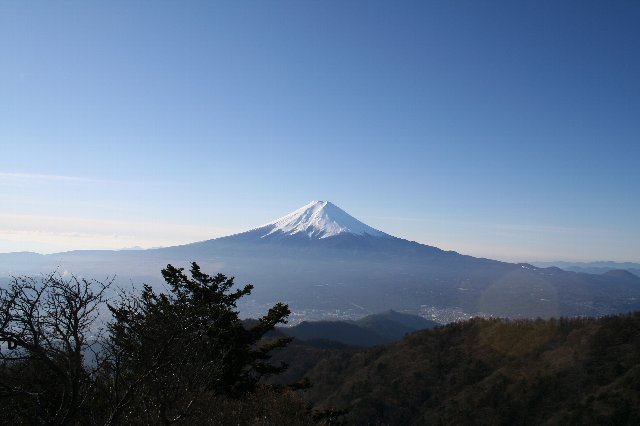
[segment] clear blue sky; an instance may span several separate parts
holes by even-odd
[[[640,260],[640,3],[635,1],[414,1],[335,1],[124,2],[68,1],[42,2],[7,1],[0,3],[0,251],[29,250],[47,252],[72,249],[167,245],[211,238],[260,225],[316,199],[329,200],[370,225],[394,235],[474,255],[510,260]]]

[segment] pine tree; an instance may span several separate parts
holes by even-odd
[[[266,339],[264,335],[280,323],[284,323],[290,312],[287,305],[278,302],[253,327],[246,327],[240,319],[237,310],[237,301],[250,293],[253,287],[249,285],[233,290],[234,278],[219,274],[211,276],[203,272],[194,261],[188,277],[183,269],[168,265],[161,273],[170,287],[168,293],[157,293],[146,284],[140,295],[130,295],[123,297],[119,305],[109,307],[115,319],[109,326],[111,362],[104,381],[105,395],[109,396],[110,423],[122,421],[134,421],[171,423],[188,415],[196,402],[206,395],[237,397],[252,391],[261,377],[280,372],[287,366],[270,364],[270,351],[286,345],[291,339],[285,338]]]

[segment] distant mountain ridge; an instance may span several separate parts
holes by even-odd
[[[155,249],[111,251],[83,250],[45,255],[26,253],[0,254],[0,283],[11,275],[50,273],[54,270],[102,280],[115,274],[122,286],[147,283],[161,290],[164,283],[159,271],[169,263],[184,267],[195,260],[205,271],[235,276],[240,283],[254,283],[254,292],[239,307],[244,317],[259,317],[272,304],[279,301],[287,303],[304,319],[320,319],[335,316],[358,318],[367,314],[391,309],[423,316],[445,323],[475,316],[499,316],[515,318],[573,316],[598,316],[640,309],[640,279],[631,274],[609,273],[588,274],[565,271],[556,267],[542,268],[527,264],[516,264],[474,257],[395,237],[364,224],[328,201],[315,201],[272,222],[239,234],[178,246]]]
[[[423,329],[432,328],[439,325],[435,322],[427,320],[419,316],[400,313],[392,310],[377,314],[373,314],[354,321],[306,321],[292,327],[283,327],[279,330],[284,334],[305,341],[333,341],[352,346],[369,347],[389,343],[399,339],[412,332]]]
[[[559,261],[555,262],[534,262],[535,265],[539,267],[558,267],[566,271],[587,273],[592,274],[603,274],[610,271],[621,270],[627,271],[640,278],[640,263],[628,262],[599,261],[593,262],[574,262]]]

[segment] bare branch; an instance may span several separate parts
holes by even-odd
[[[106,307],[106,293],[114,279],[104,282],[90,281],[73,276],[66,278],[55,272],[40,278],[30,277],[14,277],[8,289],[0,289],[0,339],[6,342],[6,348],[0,345],[0,358],[4,363],[5,367],[17,371],[23,366],[33,366],[29,374],[36,374],[28,385],[37,390],[30,390],[26,385],[8,384],[2,387],[2,394],[7,397],[16,396],[28,397],[33,400],[38,412],[43,414],[41,420],[50,424],[66,424],[72,419],[87,398],[87,393],[93,386],[94,373],[84,365],[85,354],[93,353],[97,341],[92,333],[97,321],[101,307]],[[55,382],[45,382],[50,377],[55,377]]]

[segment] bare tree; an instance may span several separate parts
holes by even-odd
[[[3,407],[10,407],[14,414],[22,414],[43,423],[58,425],[71,423],[77,417],[91,395],[97,370],[101,363],[101,352],[102,330],[97,321],[101,311],[105,311],[107,290],[114,279],[103,282],[81,279],[74,276],[64,277],[57,272],[43,277],[15,277],[8,288],[0,289],[0,361],[2,365],[2,379],[0,383],[0,402]]]

